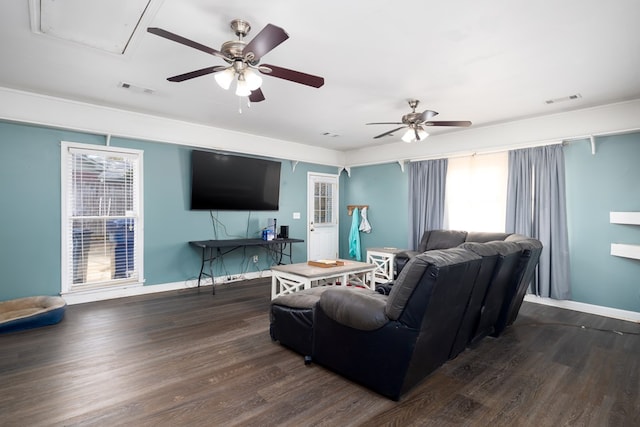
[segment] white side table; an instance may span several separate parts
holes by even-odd
[[[374,288],[376,284],[389,282],[394,279],[395,267],[395,255],[400,252],[404,251],[406,249],[402,249],[387,247],[381,248],[367,248],[367,263],[376,265],[376,267],[370,275],[370,282]]]

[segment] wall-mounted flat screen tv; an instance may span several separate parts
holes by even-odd
[[[191,210],[251,210],[262,211],[279,209],[279,196],[281,163],[276,161],[237,156],[197,150],[193,150],[191,158]]]

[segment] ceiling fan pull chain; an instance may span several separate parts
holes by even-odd
[[[242,97],[238,97],[239,110],[239,114],[242,114]]]

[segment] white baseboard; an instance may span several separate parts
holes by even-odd
[[[89,290],[66,293],[62,295],[63,299],[70,305],[113,299],[162,292],[193,288],[197,287],[197,279],[154,285],[131,285],[100,290]],[[230,276],[222,276],[214,278],[216,285],[224,285],[240,281],[268,277],[272,276],[270,270],[259,272],[255,272],[240,274]],[[211,278],[203,278],[200,283],[200,287],[211,286],[212,282]]]
[[[192,288],[197,287],[197,279],[185,281],[145,286],[140,285],[126,286],[96,291],[92,290],[74,292],[61,295],[69,305],[148,294],[162,292]],[[558,300],[527,294],[523,299],[529,302],[561,308],[633,322],[640,323],[640,313],[636,312],[600,306],[567,300]],[[270,270],[260,272],[247,273],[240,275],[233,275],[230,280],[227,276],[215,277],[216,285],[272,276]],[[211,278],[201,279],[201,287],[211,286]]]
[[[584,303],[568,300],[558,300],[540,297],[534,295],[526,294],[524,300],[526,301],[539,304],[551,306],[597,315],[631,322],[640,323],[640,312],[629,311]]]

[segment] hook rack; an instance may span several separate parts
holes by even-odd
[[[356,207],[357,208],[360,210],[363,208],[369,208],[369,205],[347,205],[348,215],[352,217],[353,211]]]

